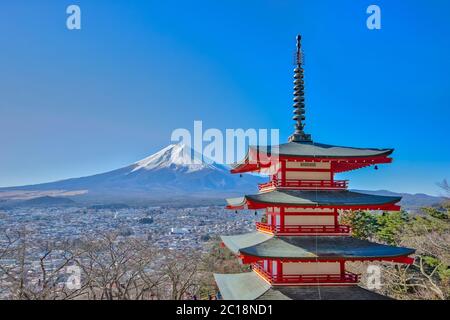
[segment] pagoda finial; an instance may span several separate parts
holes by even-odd
[[[293,114],[294,112],[293,120],[296,121],[295,126],[294,125],[295,130],[293,134],[289,137],[289,142],[312,142],[311,135],[304,133],[305,122],[304,124],[305,119],[304,86],[304,71],[302,66],[303,62],[303,54],[301,48],[301,36],[297,34],[296,41],[297,39],[296,50],[294,76],[294,103],[293,105],[294,109]]]

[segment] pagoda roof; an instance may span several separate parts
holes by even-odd
[[[393,160],[388,157],[395,149],[359,148],[329,145],[320,143],[308,142],[302,142],[293,142],[272,146],[250,146],[245,158],[240,162],[232,165],[232,172],[235,173],[253,171],[259,171],[263,168],[269,166],[273,159],[287,158],[307,161],[310,160],[346,161],[348,163],[339,163],[335,168],[335,172],[340,172],[352,170],[379,163],[389,163]]]
[[[215,280],[218,286],[223,299],[228,300],[254,300],[261,296],[268,291],[272,287],[269,283],[265,281],[259,276],[255,272],[251,272],[235,274],[214,274]]]
[[[215,279],[224,300],[382,300],[390,298],[365,289],[356,285],[346,286],[281,286],[273,287],[254,272],[250,272],[237,274],[214,274]]]
[[[258,298],[256,300],[392,300],[391,298],[366,289],[356,285],[352,285],[350,286],[290,286],[271,288]]]
[[[273,235],[268,234],[259,232],[253,232],[251,233],[243,234],[239,235],[227,236],[221,236],[221,238],[224,243],[233,253],[238,254],[241,248],[252,247],[263,242],[273,238]]]
[[[309,142],[291,142],[274,146],[249,146],[249,149],[262,153],[267,153],[289,157],[312,157],[335,158],[366,157],[386,156],[391,154],[395,149],[365,148],[346,147],[344,146],[337,146],[319,143]]]
[[[392,259],[407,256],[414,253],[415,249],[380,244],[351,237],[343,236],[275,236],[258,232],[232,236],[221,236],[222,240],[227,247],[234,253],[246,256],[271,259],[269,258],[304,260],[308,261],[317,259],[324,260],[344,259],[351,260],[365,260]]]
[[[397,210],[398,208],[391,207],[396,203],[400,201],[402,197],[390,196],[384,196],[367,194],[345,190],[322,191],[300,190],[280,190],[282,189],[251,195],[246,195],[243,197],[227,199],[228,208],[244,208],[255,209],[268,207],[276,205],[299,207],[332,206],[346,207],[360,209],[386,209]],[[391,205],[390,209],[385,207]]]

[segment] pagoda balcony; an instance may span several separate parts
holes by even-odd
[[[351,231],[351,227],[346,225],[294,225],[276,226],[265,223],[260,222],[256,222],[256,229],[259,231],[272,234],[283,235],[309,235],[314,234],[325,235],[350,235]]]
[[[262,192],[270,191],[278,188],[281,189],[292,189],[315,190],[319,189],[328,190],[343,190],[348,188],[348,180],[306,180],[288,179],[283,182],[282,180],[275,179],[266,183],[262,183],[258,185],[259,191]]]
[[[346,285],[357,284],[359,281],[359,275],[346,271],[342,274],[292,274],[288,275],[284,274],[277,274],[275,275],[268,272],[258,263],[254,263],[252,266],[252,270],[256,272],[260,276],[273,285],[308,285],[312,284],[316,285],[325,284],[323,285],[332,284],[339,284]]]

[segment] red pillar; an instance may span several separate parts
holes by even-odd
[[[269,275],[272,277],[273,275],[272,260],[269,259],[267,263],[268,265],[268,270],[267,270]]]
[[[340,262],[340,271],[342,277],[345,273],[345,261],[343,260],[341,261]]]
[[[282,279],[283,277],[283,271],[282,264],[281,260],[277,260],[277,280],[279,283]]]
[[[336,228],[337,228],[339,224],[338,217],[339,216],[338,209],[336,208],[334,208],[334,223]]]
[[[331,180],[330,178],[332,184],[334,180],[334,162],[330,162],[330,172],[331,170],[330,174]]]
[[[281,185],[285,185],[286,183],[286,160],[282,160],[281,163]]]

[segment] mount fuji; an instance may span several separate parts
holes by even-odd
[[[201,161],[201,156],[192,151],[188,146],[181,144],[173,144],[144,159],[119,169],[95,175],[40,184],[6,188],[0,188],[0,200],[8,195],[9,200],[23,200],[39,196],[63,196],[79,202],[104,203],[130,202],[134,204],[180,201],[197,202],[203,201],[214,203],[228,196],[234,196],[256,191],[256,185],[266,179],[253,175],[233,175],[229,172],[229,168],[220,164]]]

